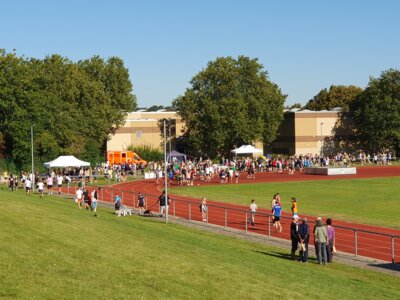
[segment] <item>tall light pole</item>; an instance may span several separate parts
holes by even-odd
[[[34,192],[35,186],[35,181],[34,164],[34,158],[33,141],[33,124],[31,127],[31,156],[32,164],[31,162],[32,168],[32,193]]]
[[[165,202],[166,211],[165,212],[165,223],[168,223],[168,207],[169,209],[168,200],[168,183],[167,164],[167,155],[166,151],[167,147],[166,134],[166,123],[164,118],[163,122],[164,128],[164,178]]]
[[[322,126],[325,124],[322,122],[321,121],[320,126],[321,142],[320,151],[321,157],[323,154],[323,141]]]

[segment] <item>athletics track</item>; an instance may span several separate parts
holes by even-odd
[[[357,247],[357,255],[387,261],[400,262],[400,230],[341,221],[335,219],[334,224],[336,232],[336,247],[339,251],[355,255]],[[254,227],[246,225],[246,212],[249,206],[243,206],[217,202],[208,200],[208,223],[238,229],[288,240],[290,239],[290,214],[284,213],[281,222],[283,229],[283,233],[276,233],[267,214],[270,214],[270,210],[262,209],[257,210],[261,214],[256,216],[256,223]],[[318,180],[334,180],[344,178],[348,179],[396,176],[400,176],[400,167],[394,166],[369,166],[365,167],[357,167],[357,175],[337,175],[333,176],[309,175],[297,172],[293,175],[273,173],[256,173],[256,179],[246,179],[246,174],[242,173],[239,184],[248,184],[262,182],[276,182]],[[99,198],[104,201],[110,202],[117,192],[121,193],[124,202],[127,206],[136,207],[138,191],[147,196],[146,207],[156,213],[159,211],[157,203],[157,199],[164,187],[161,183],[157,184],[154,178],[149,180],[132,181],[113,185],[109,187],[104,187]],[[178,217],[194,220],[201,221],[201,214],[198,207],[199,199],[177,196],[173,195],[173,189],[169,192],[174,202],[170,205],[169,213]],[[195,181],[196,185],[219,184],[218,178],[214,178],[214,182]],[[312,231],[316,216],[307,216]]]

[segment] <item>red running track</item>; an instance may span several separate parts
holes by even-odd
[[[357,255],[364,256],[385,261],[393,261],[392,245],[394,248],[394,261],[400,262],[400,230],[335,220],[336,240],[336,247],[338,251],[355,254],[357,247]],[[283,229],[282,233],[275,232],[268,214],[271,212],[259,208],[255,226],[247,225],[246,218],[250,215],[246,215],[247,206],[229,204],[212,201],[208,201],[208,223],[239,229],[288,240],[290,239],[290,215],[284,213],[281,222]],[[400,176],[400,167],[394,166],[369,166],[365,167],[357,167],[357,175],[338,175],[334,176],[314,175],[308,175],[298,172],[293,175],[273,173],[257,173],[255,179],[246,179],[246,174],[242,173],[238,184],[249,184],[259,182],[275,182],[317,180],[326,180],[381,177],[394,176]],[[139,181],[127,182],[103,188],[99,196],[100,200],[110,202],[115,197],[115,193],[119,192],[127,206],[136,207],[138,191],[147,196],[146,207],[154,212],[158,211],[157,199],[163,188],[163,184],[157,184],[155,180],[141,180]],[[173,195],[174,200],[170,207],[170,214],[180,217],[198,221],[202,221],[198,205],[199,200],[187,197]],[[218,184],[218,178],[214,178],[212,182],[196,181],[195,185]],[[315,216],[305,216],[310,220],[315,220]],[[314,227],[311,221],[310,228]]]

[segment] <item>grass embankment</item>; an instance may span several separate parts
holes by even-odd
[[[250,205],[250,200],[254,198],[259,208],[270,208],[271,199],[276,192],[280,193],[284,210],[289,212],[291,206],[290,199],[294,196],[298,200],[299,215],[304,214],[319,216],[330,217],[337,219],[396,228],[400,228],[400,216],[399,212],[400,202],[400,177],[388,177],[384,178],[354,179],[290,182],[246,184],[225,184],[208,186],[172,188],[171,193],[198,198],[203,196],[216,201],[246,205]]]
[[[367,270],[336,264],[321,266],[314,263],[301,264],[288,260],[286,251],[259,244],[187,228],[178,225],[158,223],[152,218],[144,218],[137,216],[118,218],[105,208],[100,209],[98,218],[93,217],[91,212],[79,209],[70,201],[53,197],[40,198],[36,195],[27,196],[20,192],[12,193],[3,188],[0,193],[0,298],[22,298],[53,299],[66,298],[89,299],[261,299],[271,298],[295,299],[308,299],[316,296],[326,299],[400,299],[400,278]]]

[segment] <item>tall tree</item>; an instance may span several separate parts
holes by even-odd
[[[361,146],[367,151],[374,152],[394,148],[400,151],[400,70],[394,69],[390,69],[383,72],[379,78],[371,78],[367,87],[364,92],[357,97],[350,105],[350,109],[353,113],[354,119],[355,135]]]
[[[221,57],[208,63],[207,67],[192,78],[191,87],[187,89],[184,95],[177,98],[173,101],[173,106],[186,123],[185,132],[186,145],[190,145],[194,154],[206,154],[212,157],[227,154],[234,147],[260,140],[266,144],[270,143],[275,139],[278,127],[283,117],[283,106],[286,96],[282,94],[278,86],[270,81],[267,73],[257,59],[253,59],[240,55],[237,59],[230,57]]]
[[[323,89],[306,104],[304,108],[312,110],[332,110],[333,108],[340,107],[345,111],[348,111],[348,106],[363,90],[362,88],[352,85],[347,86],[339,85],[337,86],[333,85],[328,89]]]
[[[93,161],[100,156],[100,151],[106,140],[116,129],[124,123],[127,112],[133,111],[136,106],[136,100],[132,92],[132,84],[129,79],[128,70],[124,67],[122,59],[112,57],[105,61],[98,56],[76,63],[58,55],[48,56],[42,60],[31,58],[18,57],[15,53],[9,53],[0,49],[0,131],[4,138],[5,156],[13,159],[19,169],[30,162],[30,127],[34,125],[35,139],[35,155],[39,163],[52,158],[60,154],[74,154]]]

